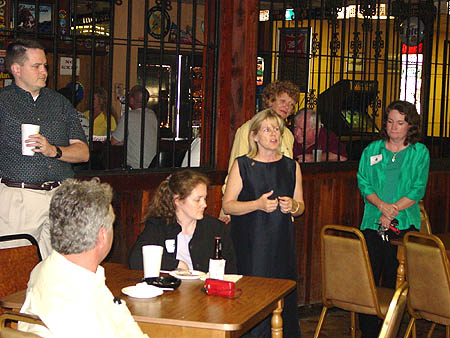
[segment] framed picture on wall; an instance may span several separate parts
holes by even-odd
[[[39,15],[36,14],[36,7],[35,3],[27,2],[23,1],[19,1],[17,7],[17,29],[23,31],[30,32],[34,32],[36,29],[36,23],[38,26],[38,33],[52,33],[53,8],[52,4],[42,3],[39,6]],[[37,24],[37,20],[39,21]]]
[[[302,92],[307,92],[309,87],[309,78],[310,60],[309,56],[310,52],[311,28],[280,28],[277,33],[278,60],[276,67],[276,79],[281,80],[287,80],[296,84]]]
[[[2,88],[12,83],[12,76],[6,69],[5,64],[6,50],[0,50],[0,88]]]

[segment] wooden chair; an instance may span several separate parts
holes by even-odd
[[[29,323],[33,324],[37,324],[45,326],[45,325],[38,317],[22,313],[9,311],[0,315],[0,338],[39,338],[40,336],[31,333],[25,332],[20,331],[14,328],[8,326],[11,322],[16,323],[20,321]]]
[[[28,234],[17,234],[13,235],[0,236],[0,242],[10,241],[20,239],[27,239],[32,245],[10,248],[6,248],[0,249],[0,298],[5,296],[27,288],[27,284],[29,279],[30,273],[37,263],[38,263],[42,260],[38,244],[35,238]]]
[[[404,282],[400,287],[396,289],[392,300],[390,304],[380,332],[378,338],[393,338],[397,337],[398,332],[405,310],[407,302],[408,286],[407,282]]]
[[[318,338],[327,310],[334,306],[351,312],[351,337],[355,338],[355,313],[361,313],[375,315],[384,320],[389,304],[394,294],[394,290],[375,286],[366,243],[361,231],[352,227],[333,225],[326,225],[321,232],[322,293],[323,307],[315,333],[314,338]]]
[[[428,214],[425,209],[423,200],[420,200],[419,203],[420,212],[421,216],[421,221],[420,232],[423,233],[428,234],[432,234],[430,221],[429,220]]]
[[[408,304],[408,312],[412,315],[405,334],[406,338],[412,333],[416,337],[415,323],[417,319],[425,319],[433,323],[428,334],[430,338],[436,323],[441,324],[446,326],[446,338],[450,338],[450,273],[449,262],[446,253],[446,249],[438,237],[417,232],[408,232],[403,239],[406,253],[406,277],[409,285]]]

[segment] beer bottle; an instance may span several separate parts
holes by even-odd
[[[222,258],[222,239],[219,235],[213,238],[215,242],[214,249],[213,257],[210,259],[209,264],[209,278],[223,280],[224,277],[225,267],[226,260]]]
[[[222,239],[220,236],[216,236],[215,238],[214,236],[215,244],[215,249],[213,259],[217,260],[222,259]]]

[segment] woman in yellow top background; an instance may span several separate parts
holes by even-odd
[[[106,136],[107,128],[107,116],[106,111],[107,93],[105,89],[99,87],[94,90],[94,95],[93,106],[94,116],[93,136]],[[111,132],[116,128],[116,120],[113,113],[111,116]],[[84,115],[90,120],[90,110],[84,112]]]

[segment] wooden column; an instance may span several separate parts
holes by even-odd
[[[258,19],[258,0],[230,0],[221,2],[220,16],[219,67],[217,105],[217,118],[216,143],[217,154],[216,163],[219,170],[227,169],[229,155],[235,132],[242,124],[253,116],[255,112],[256,78],[257,39]]]

